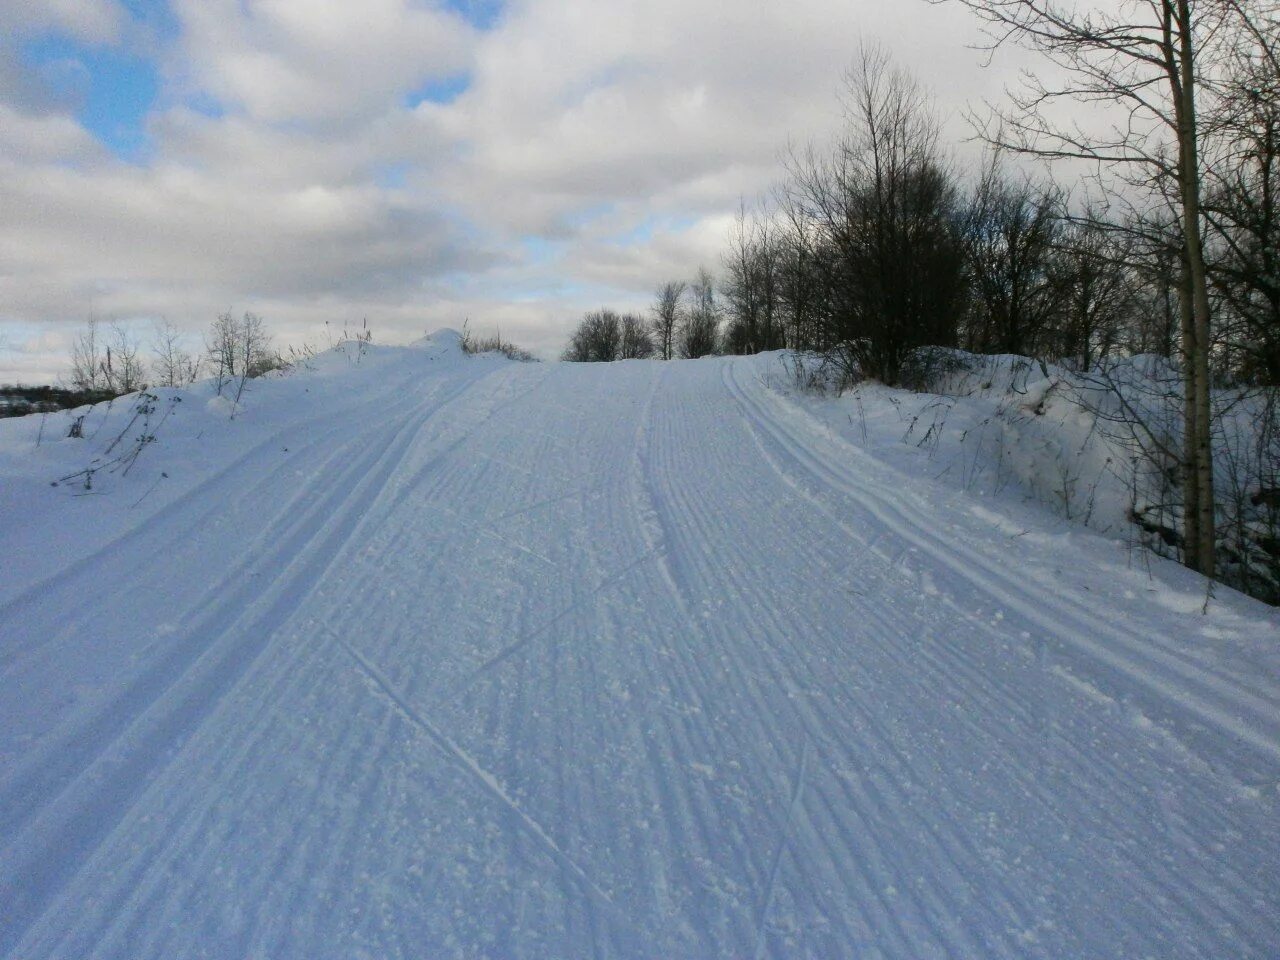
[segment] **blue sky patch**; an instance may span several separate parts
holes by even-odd
[[[374,179],[377,186],[383,189],[396,190],[406,188],[408,175],[412,169],[412,165],[406,162],[396,162],[381,165],[375,170]]]
[[[565,243],[557,241],[553,241],[537,235],[529,235],[520,241],[521,248],[528,263],[535,265],[542,266],[552,263],[563,255]]]
[[[464,72],[445,77],[432,79],[406,94],[404,100],[405,106],[411,109],[424,102],[447,104],[457,99],[470,85],[470,76]]]
[[[183,102],[187,107],[195,112],[212,119],[220,119],[226,115],[226,109],[219,100],[207,92],[200,91],[187,96]]]
[[[497,23],[502,13],[504,4],[501,0],[445,0],[444,6],[458,14],[474,27],[479,30],[486,31],[491,30]]]
[[[156,99],[159,83],[155,65],[146,59],[120,50],[85,46],[66,39],[48,37],[27,42],[23,47],[24,60],[55,97],[73,111],[80,123],[105,146],[124,159],[137,159],[147,146],[145,119]]]
[[[117,0],[129,12],[134,21],[152,30],[157,38],[164,40],[176,40],[181,32],[180,24],[169,3],[164,0]]]
[[[622,231],[609,238],[609,242],[625,246],[651,242],[658,233],[676,234],[687,230],[699,222],[697,217],[686,215],[678,216],[664,215],[648,215],[632,227]]]

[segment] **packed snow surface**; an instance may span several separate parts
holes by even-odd
[[[287,377],[250,383],[239,403],[213,397],[210,383],[86,410],[80,439],[65,437],[73,415],[5,422],[0,437],[0,956],[11,958],[712,958],[1268,958],[1280,948],[1280,617],[1224,588],[1211,599],[1192,574],[1049,515],[882,457],[823,402],[777,388],[778,356],[665,363],[523,364],[463,355],[449,336],[404,349],[346,345]]]

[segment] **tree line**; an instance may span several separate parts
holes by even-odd
[[[213,376],[220,395],[227,384],[252,378],[289,365],[289,361],[271,346],[271,337],[261,316],[247,311],[238,317],[229,310],[218,315],[205,332],[203,344],[192,349],[186,336],[170,322],[162,321],[153,327],[148,345],[133,329],[116,321],[105,326],[94,317],[73,338],[68,384],[76,393],[103,398],[120,396],[153,386],[176,387],[190,385],[203,376]]]
[[[665,360],[678,358],[695,359],[721,351],[721,306],[717,300],[712,274],[701,267],[693,281],[674,280],[664,283],[658,290],[648,318],[636,313],[622,313],[606,308],[586,313],[572,333],[562,359],[575,362],[605,362],[656,357]]]

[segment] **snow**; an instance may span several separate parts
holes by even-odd
[[[928,392],[913,393],[865,383],[836,403],[814,404],[811,397],[796,397],[835,432],[872,448],[891,463],[907,464],[980,496],[1019,495],[1074,522],[1172,557],[1183,530],[1176,452],[1182,444],[1181,380],[1168,359],[1146,354],[1114,360],[1085,373],[1015,355],[988,356],[934,350],[939,369],[928,378]],[[1280,447],[1266,390],[1224,387],[1213,392],[1215,478],[1220,574],[1226,582],[1280,604],[1275,548],[1277,515],[1268,503],[1279,481]],[[793,360],[783,353],[770,362],[768,378],[777,389],[795,394]],[[917,451],[931,462],[922,466]]]
[[[963,447],[903,445],[903,397],[883,390],[826,401],[790,390],[775,356],[664,363],[524,364],[464,355],[446,333],[404,349],[348,343],[284,377],[251,382],[234,410],[212,400],[212,384],[156,393],[145,443],[133,399],[85,412],[85,439],[66,438],[72,415],[0,422],[0,526],[8,560],[0,569],[0,956],[12,958],[773,957],[1270,957],[1280,939],[1280,615],[1223,587],[1206,607],[1203,580],[1030,503],[1022,487],[958,482]],[[51,484],[134,448],[133,465]]]

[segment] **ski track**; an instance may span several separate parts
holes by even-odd
[[[1275,677],[1250,676],[1181,642],[1179,620],[1152,604],[1152,627],[1099,594],[1049,596],[989,547],[979,522],[834,437],[761,382],[756,360],[659,363],[452,366],[372,386],[366,398],[267,438],[123,535],[0,605],[0,958],[16,958],[777,957],[997,958],[1272,956],[1280,936],[1280,844],[1275,835],[1280,736]]]
[[[1280,700],[1252,693],[1247,684],[1227,681],[1175,654],[1168,653],[1149,637],[1134,636],[1137,630],[1120,630],[1075,602],[1051,596],[1031,595],[1023,584],[997,567],[996,563],[955,540],[944,541],[919,519],[921,514],[895,504],[892,498],[852,486],[822,455],[802,448],[757,401],[751,400],[726,365],[726,381],[751,414],[752,427],[758,438],[766,436],[800,469],[857,504],[905,542],[925,552],[955,576],[970,580],[977,589],[1016,611],[1022,617],[1055,637],[1061,645],[1071,645],[1100,665],[1120,673],[1126,682],[1151,692],[1154,704],[1167,705],[1177,701],[1204,723],[1217,725],[1272,761],[1280,760]],[[776,457],[766,452],[766,459],[785,475]],[[1093,642],[1091,636],[1102,636],[1108,643]]]

